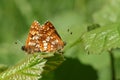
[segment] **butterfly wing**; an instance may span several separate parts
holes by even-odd
[[[41,48],[41,51],[46,52],[54,52],[63,48],[64,47],[64,43],[61,38],[57,32],[55,28],[51,22],[47,21],[41,28],[40,30],[40,34],[44,34],[43,35],[41,38],[42,40],[40,41],[43,41],[43,44]]]
[[[22,49],[28,53],[39,52],[40,51],[39,40],[40,36],[39,35],[40,25],[38,21],[34,21],[31,26],[30,29],[26,42],[25,46],[22,47]]]

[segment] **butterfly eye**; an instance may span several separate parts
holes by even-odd
[[[25,46],[22,46],[21,49],[25,51],[26,51]]]

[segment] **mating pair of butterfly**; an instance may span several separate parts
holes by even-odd
[[[54,52],[62,50],[65,44],[62,40],[61,37],[60,37],[52,23],[48,21],[43,25],[40,25],[38,21],[35,20],[32,24],[30,28],[30,30],[26,41],[25,46],[22,46],[22,50],[25,51],[30,54],[30,53],[41,52],[48,52],[46,53],[50,52]]]

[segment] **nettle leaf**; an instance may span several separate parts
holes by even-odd
[[[101,52],[106,50],[110,50],[114,48],[120,48],[120,30],[119,32],[120,25],[118,24],[111,24],[113,25],[109,25],[102,27],[96,29],[85,33],[84,34],[81,38],[84,46],[86,48],[84,49],[88,51],[86,52],[93,53],[101,53]]]
[[[113,0],[115,1],[110,0],[103,5],[105,6],[102,6],[100,10],[99,10],[93,14],[93,18],[95,23],[99,23],[100,25],[104,25],[112,23],[115,23],[120,21],[120,8],[119,10],[120,6],[119,3],[120,5],[120,0]]]
[[[8,70],[8,66],[4,65],[5,64],[0,64],[0,73],[6,70],[7,68]]]
[[[6,71],[0,74],[0,80],[28,80],[26,79],[31,80],[37,80],[43,77],[41,76],[45,74],[45,73],[50,71],[53,70],[64,61],[64,58],[62,54],[54,53],[56,54],[51,53],[53,54],[49,53],[51,54],[44,54],[46,53],[42,54],[36,53],[36,54],[29,56],[27,59],[20,63],[10,68]]]

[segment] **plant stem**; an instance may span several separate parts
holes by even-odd
[[[111,71],[112,77],[111,75],[112,79],[112,80],[116,80],[115,73],[115,68],[114,63],[115,65],[114,61],[115,63],[114,56],[112,51],[113,50],[109,51],[111,63]]]

